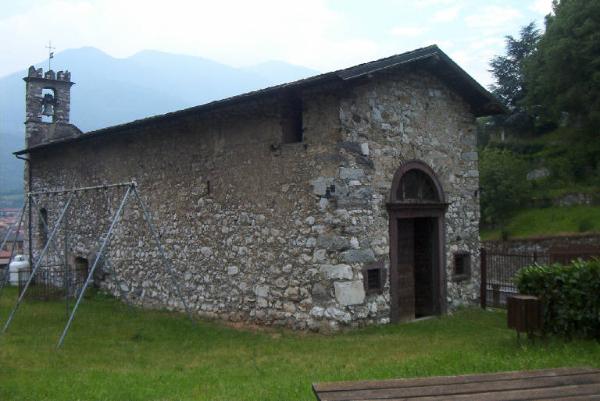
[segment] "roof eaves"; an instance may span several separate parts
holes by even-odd
[[[414,50],[408,53],[397,55],[352,67],[342,70],[336,72],[338,76],[344,80],[349,80],[357,78],[387,69],[394,68],[401,65],[415,62],[419,60],[426,59],[435,56],[440,50],[435,44],[427,47]]]
[[[509,112],[505,105],[500,102],[497,98],[480,84],[469,74],[441,50],[435,55],[438,57],[449,67],[463,79],[464,79],[469,86],[473,88],[475,92],[489,101],[487,104],[483,105],[482,109],[490,109],[485,111],[494,114],[504,114]]]
[[[507,112],[507,108],[451,59],[436,45],[432,45],[401,54],[361,64],[355,66],[294,81],[250,92],[168,113],[157,115],[87,132],[80,136],[61,141],[52,142],[14,152],[13,155],[22,155],[31,151],[66,143],[75,142],[130,129],[150,123],[157,122],[170,117],[178,117],[201,112],[211,111],[221,107],[228,107],[242,102],[285,91],[308,87],[334,80],[348,81],[384,70],[426,59],[433,58],[443,61],[445,65],[450,67],[470,87],[480,96],[489,101],[476,113],[477,116],[489,114],[498,114]]]
[[[23,149],[12,153],[15,155],[20,155],[28,153],[33,150],[37,150],[66,143],[78,142],[84,140],[133,128],[172,117],[180,117],[191,114],[215,110],[220,107],[225,107],[234,105],[245,101],[254,99],[287,90],[293,90],[298,88],[307,87],[335,79],[339,79],[335,72],[331,72],[291,82],[250,92],[188,108],[144,118],[95,130],[89,131],[78,137],[62,141],[49,142],[41,145]]]

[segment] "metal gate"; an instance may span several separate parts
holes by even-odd
[[[536,263],[545,264],[550,261],[549,256],[545,254],[531,253],[511,253],[491,252],[481,248],[481,305],[484,309],[486,306],[499,307],[505,307],[507,298],[511,295],[518,293],[514,279],[518,271],[525,267],[532,265]]]
[[[30,284],[26,296],[31,299],[42,300],[47,300],[65,298],[74,298],[78,296],[85,281],[88,273],[87,268],[83,268],[77,267],[73,268],[60,264],[62,265],[54,265],[40,266],[40,269]],[[31,269],[19,270],[18,282],[19,290],[18,294],[20,295],[24,288],[31,274]]]
[[[516,253],[496,251],[489,251],[483,248],[481,250],[481,285],[480,300],[482,309],[488,306],[497,307],[505,307],[507,298],[511,295],[518,293],[515,281],[516,273],[523,268],[535,264],[542,264],[559,263],[566,264],[576,259],[589,259],[593,257],[600,257],[600,248],[592,246],[588,247],[582,247],[552,248],[548,251],[543,253],[534,252],[530,253]]]

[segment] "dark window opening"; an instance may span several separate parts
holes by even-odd
[[[469,253],[464,252],[454,254],[454,278],[457,280],[462,280],[470,278],[471,270],[471,258]]]
[[[381,270],[379,269],[370,269],[368,270],[367,271],[367,284],[368,290],[379,290],[380,288],[381,276]]]
[[[368,266],[363,269],[363,276],[365,291],[367,294],[380,293],[383,291],[384,283],[384,270],[382,262],[377,262]]]
[[[39,210],[38,223],[38,234],[43,247],[46,243],[48,239],[48,220],[47,211],[44,207]]]
[[[413,169],[405,173],[402,177],[397,191],[396,198],[398,201],[409,202],[439,202],[435,185],[430,177],[425,173],[417,169]]]
[[[75,288],[77,293],[80,291],[87,278],[88,274],[89,266],[89,262],[87,258],[81,257],[76,257],[74,265],[75,265],[75,270],[70,278],[72,280],[72,284],[73,288]]]
[[[282,104],[281,118],[282,138],[282,143],[298,143],[303,141],[303,109],[302,100],[297,97],[289,97]]]

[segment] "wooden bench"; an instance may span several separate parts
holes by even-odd
[[[313,384],[313,391],[319,401],[373,400],[397,400],[438,401],[442,400],[455,401],[518,400],[567,400],[571,401],[600,400],[600,369],[584,368],[561,368],[555,369],[471,375],[388,380],[382,381],[339,382]]]

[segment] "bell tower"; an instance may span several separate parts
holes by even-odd
[[[28,148],[55,140],[80,134],[79,130],[69,123],[70,111],[70,91],[73,84],[70,79],[70,72],[49,70],[44,73],[42,68],[36,69],[32,66],[28,70],[28,76],[23,78],[26,83],[26,147]]]

